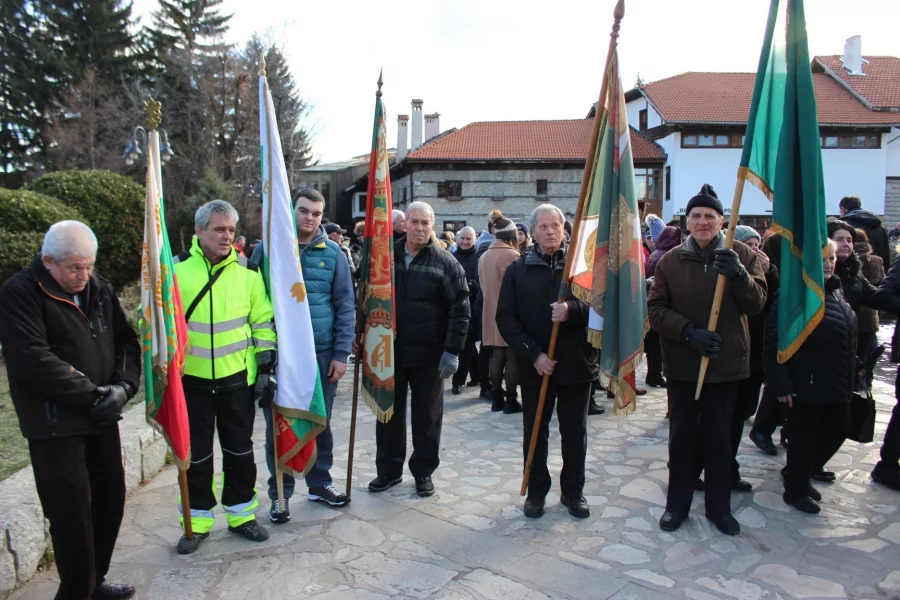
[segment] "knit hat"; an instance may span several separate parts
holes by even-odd
[[[724,217],[723,207],[711,185],[704,183],[699,193],[692,198],[687,204],[685,214],[689,215],[692,209],[696,207],[704,207],[713,209]]]
[[[526,238],[529,234],[529,231],[528,226],[524,223],[516,223],[516,228],[521,231],[526,235]]]
[[[652,241],[655,243],[660,233],[662,232],[666,225],[661,218],[653,214],[648,214],[644,221],[649,229],[649,235]]]
[[[517,241],[518,237],[518,228],[509,220],[504,217],[500,217],[494,221],[494,234],[497,239],[502,240],[506,240]]]
[[[761,241],[761,236],[756,230],[749,226],[743,225],[739,225],[735,227],[735,234],[734,239],[741,242],[747,242],[749,239],[754,237]]]

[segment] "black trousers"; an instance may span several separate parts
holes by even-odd
[[[499,382],[495,383],[491,381],[490,371],[491,359],[493,347],[481,344],[478,356],[478,368],[480,377],[481,391],[492,390],[492,387],[499,387],[500,383]]]
[[[644,341],[647,364],[647,374],[645,379],[646,385],[655,385],[661,381],[663,374],[662,354],[659,334],[655,331],[651,329],[647,334]]]
[[[805,402],[795,399],[792,406],[788,411],[788,423],[790,430],[790,441],[787,451],[787,463],[785,481],[785,492],[795,496],[806,496],[811,475],[821,470],[839,449],[845,440],[850,420],[850,406],[848,402],[823,404]]]
[[[479,357],[474,336],[470,334],[467,338],[465,346],[459,356],[459,366],[452,378],[452,386],[457,387],[462,387],[466,382],[467,375],[470,375],[470,380],[480,382]]]
[[[695,401],[696,382],[674,381],[670,379],[667,387],[670,418],[669,459],[669,480],[666,510],[685,515],[689,513],[699,466],[705,471],[705,499],[707,516],[714,519],[730,513],[731,466],[731,430],[738,390],[738,382],[716,383],[705,383],[700,399]]]
[[[555,403],[560,430],[563,465],[560,476],[561,491],[568,498],[580,498],[584,487],[587,438],[586,434],[587,416],[591,382],[568,385],[557,385],[551,382],[548,388],[528,486],[528,496],[534,498],[545,498],[551,487],[551,479],[547,463],[549,447],[549,426]],[[523,456],[526,461],[531,437],[535,421],[541,385],[522,385],[522,397],[524,435],[523,442]]]
[[[493,388],[492,390],[494,399],[498,401],[502,399],[502,384],[505,379],[506,386],[506,399],[515,400],[517,397],[518,375],[518,359],[513,349],[509,347],[495,347],[490,347],[491,360],[490,365],[490,378]]]
[[[739,466],[736,457],[743,434],[745,420],[751,417],[756,411],[759,404],[760,394],[764,379],[764,374],[752,374],[749,378],[739,382],[731,432],[732,472],[732,481],[740,480]]]
[[[443,381],[440,377],[436,365],[409,367],[395,366],[395,392],[393,417],[386,423],[376,422],[376,468],[379,475],[393,479],[401,477],[406,453],[406,420],[408,391],[411,416],[413,451],[409,460],[409,468],[415,478],[431,476],[440,464],[439,453],[443,411]]]
[[[213,455],[214,434],[217,430],[223,457],[223,487],[221,497],[222,504],[226,509],[250,502],[256,495],[255,487],[257,471],[253,451],[252,437],[256,406],[253,400],[253,388],[248,386],[231,392],[213,394],[206,391],[187,389],[186,394],[191,440],[191,464],[187,474],[191,509],[211,511],[217,503],[213,487],[214,468]]]
[[[118,425],[106,427],[98,434],[43,440],[29,440],[29,450],[37,489],[44,513],[50,523],[50,530],[60,583],[55,600],[88,600],[107,574],[123,515],[126,492]]]
[[[765,387],[752,425],[752,430],[771,438],[778,426],[786,424],[787,412],[787,405],[778,402],[775,396]]]

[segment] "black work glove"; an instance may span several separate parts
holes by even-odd
[[[685,329],[684,336],[684,342],[693,349],[703,356],[713,359],[717,358],[718,354],[720,350],[721,338],[717,333],[704,329],[700,329],[696,328],[692,325],[688,325]]]
[[[729,281],[742,281],[747,275],[746,270],[740,261],[738,254],[733,250],[729,248],[719,248],[713,252],[715,257],[713,267],[715,271],[726,276]]]
[[[268,404],[266,401],[271,402],[271,395],[267,394],[267,392],[270,386],[270,377],[268,374],[258,373],[254,390],[254,400],[261,408]]]
[[[116,423],[119,419],[123,408],[129,399],[129,389],[123,384],[117,383],[110,385],[98,386],[96,392],[102,396],[97,403],[90,409],[89,418],[100,426],[108,426]]]

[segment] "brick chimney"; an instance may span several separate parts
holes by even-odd
[[[409,134],[408,129],[409,119],[409,115],[398,115],[397,129],[398,135],[396,157],[396,161],[398,162],[404,159],[408,152],[408,144]]]
[[[424,141],[427,142],[438,135],[439,135],[440,131],[439,119],[440,115],[439,113],[434,113],[432,114],[428,114],[424,116]]]
[[[411,141],[410,150],[413,151],[420,147],[423,142],[423,115],[422,110],[423,104],[423,100],[419,99],[413,99],[411,104],[412,108]]]

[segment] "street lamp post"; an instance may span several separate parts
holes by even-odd
[[[147,144],[148,140],[146,129],[140,125],[135,127],[130,137],[128,145],[123,154],[122,157],[127,165],[132,165],[140,158],[146,161]],[[160,155],[163,166],[174,156],[174,152],[168,139],[167,132],[163,129],[158,129],[160,136]]]

